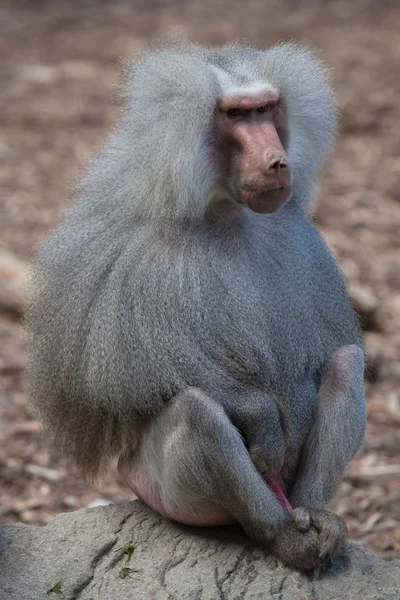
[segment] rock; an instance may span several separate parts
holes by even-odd
[[[0,311],[5,311],[19,317],[27,303],[28,268],[26,264],[15,256],[6,252],[0,252]]]
[[[241,599],[252,600],[400,600],[400,561],[386,562],[354,545],[350,545],[336,560],[330,570],[314,578],[291,570],[253,543],[235,527],[207,528],[192,528],[169,523],[151,511],[138,500],[123,506],[112,505],[58,515],[49,526],[35,527],[19,524],[5,525],[0,528],[0,600],[95,600],[237,600]]]
[[[96,507],[109,505],[113,503],[109,500],[102,498],[98,498],[93,500],[87,504],[87,508],[92,508]]]

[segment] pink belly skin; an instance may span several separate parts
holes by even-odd
[[[119,470],[125,481],[131,488],[135,495],[147,505],[167,519],[188,525],[205,526],[225,525],[234,523],[237,520],[226,512],[224,508],[212,502],[201,502],[186,506],[178,505],[161,493],[159,487],[151,481],[147,473],[130,461],[128,466],[125,461],[119,465]],[[266,483],[274,493],[282,506],[291,515],[293,511],[292,508],[284,493],[280,484],[276,479],[266,481]]]
[[[293,509],[282,488],[280,483],[279,483],[278,479],[268,479],[264,478],[265,482],[277,498],[282,507],[292,516]]]

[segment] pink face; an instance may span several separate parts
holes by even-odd
[[[228,186],[236,201],[247,204],[253,211],[260,213],[270,213],[278,211],[290,197],[292,180],[290,164],[285,151],[287,143],[287,118],[283,102],[275,92],[267,90],[258,93],[238,94],[223,97],[218,100],[215,116],[215,133],[218,164],[227,179]]]

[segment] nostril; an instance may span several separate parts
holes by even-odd
[[[280,170],[278,169],[282,167],[280,159],[277,159],[269,165],[269,169],[272,170]]]
[[[270,173],[275,172],[282,170],[288,170],[289,164],[285,156],[281,153],[272,153],[266,156],[266,163],[267,169]]]

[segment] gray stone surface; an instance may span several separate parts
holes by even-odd
[[[167,522],[137,501],[123,506],[107,506],[59,515],[50,525],[41,528],[17,524],[0,526],[0,600],[134,600],[332,600],[351,599],[374,600],[400,600],[400,561],[386,562],[356,546],[351,546],[336,561],[334,568],[314,578],[289,570],[260,548],[255,546],[235,528],[200,529],[175,525]],[[127,553],[132,543],[135,547],[128,563]],[[47,592],[58,583],[57,593]]]

